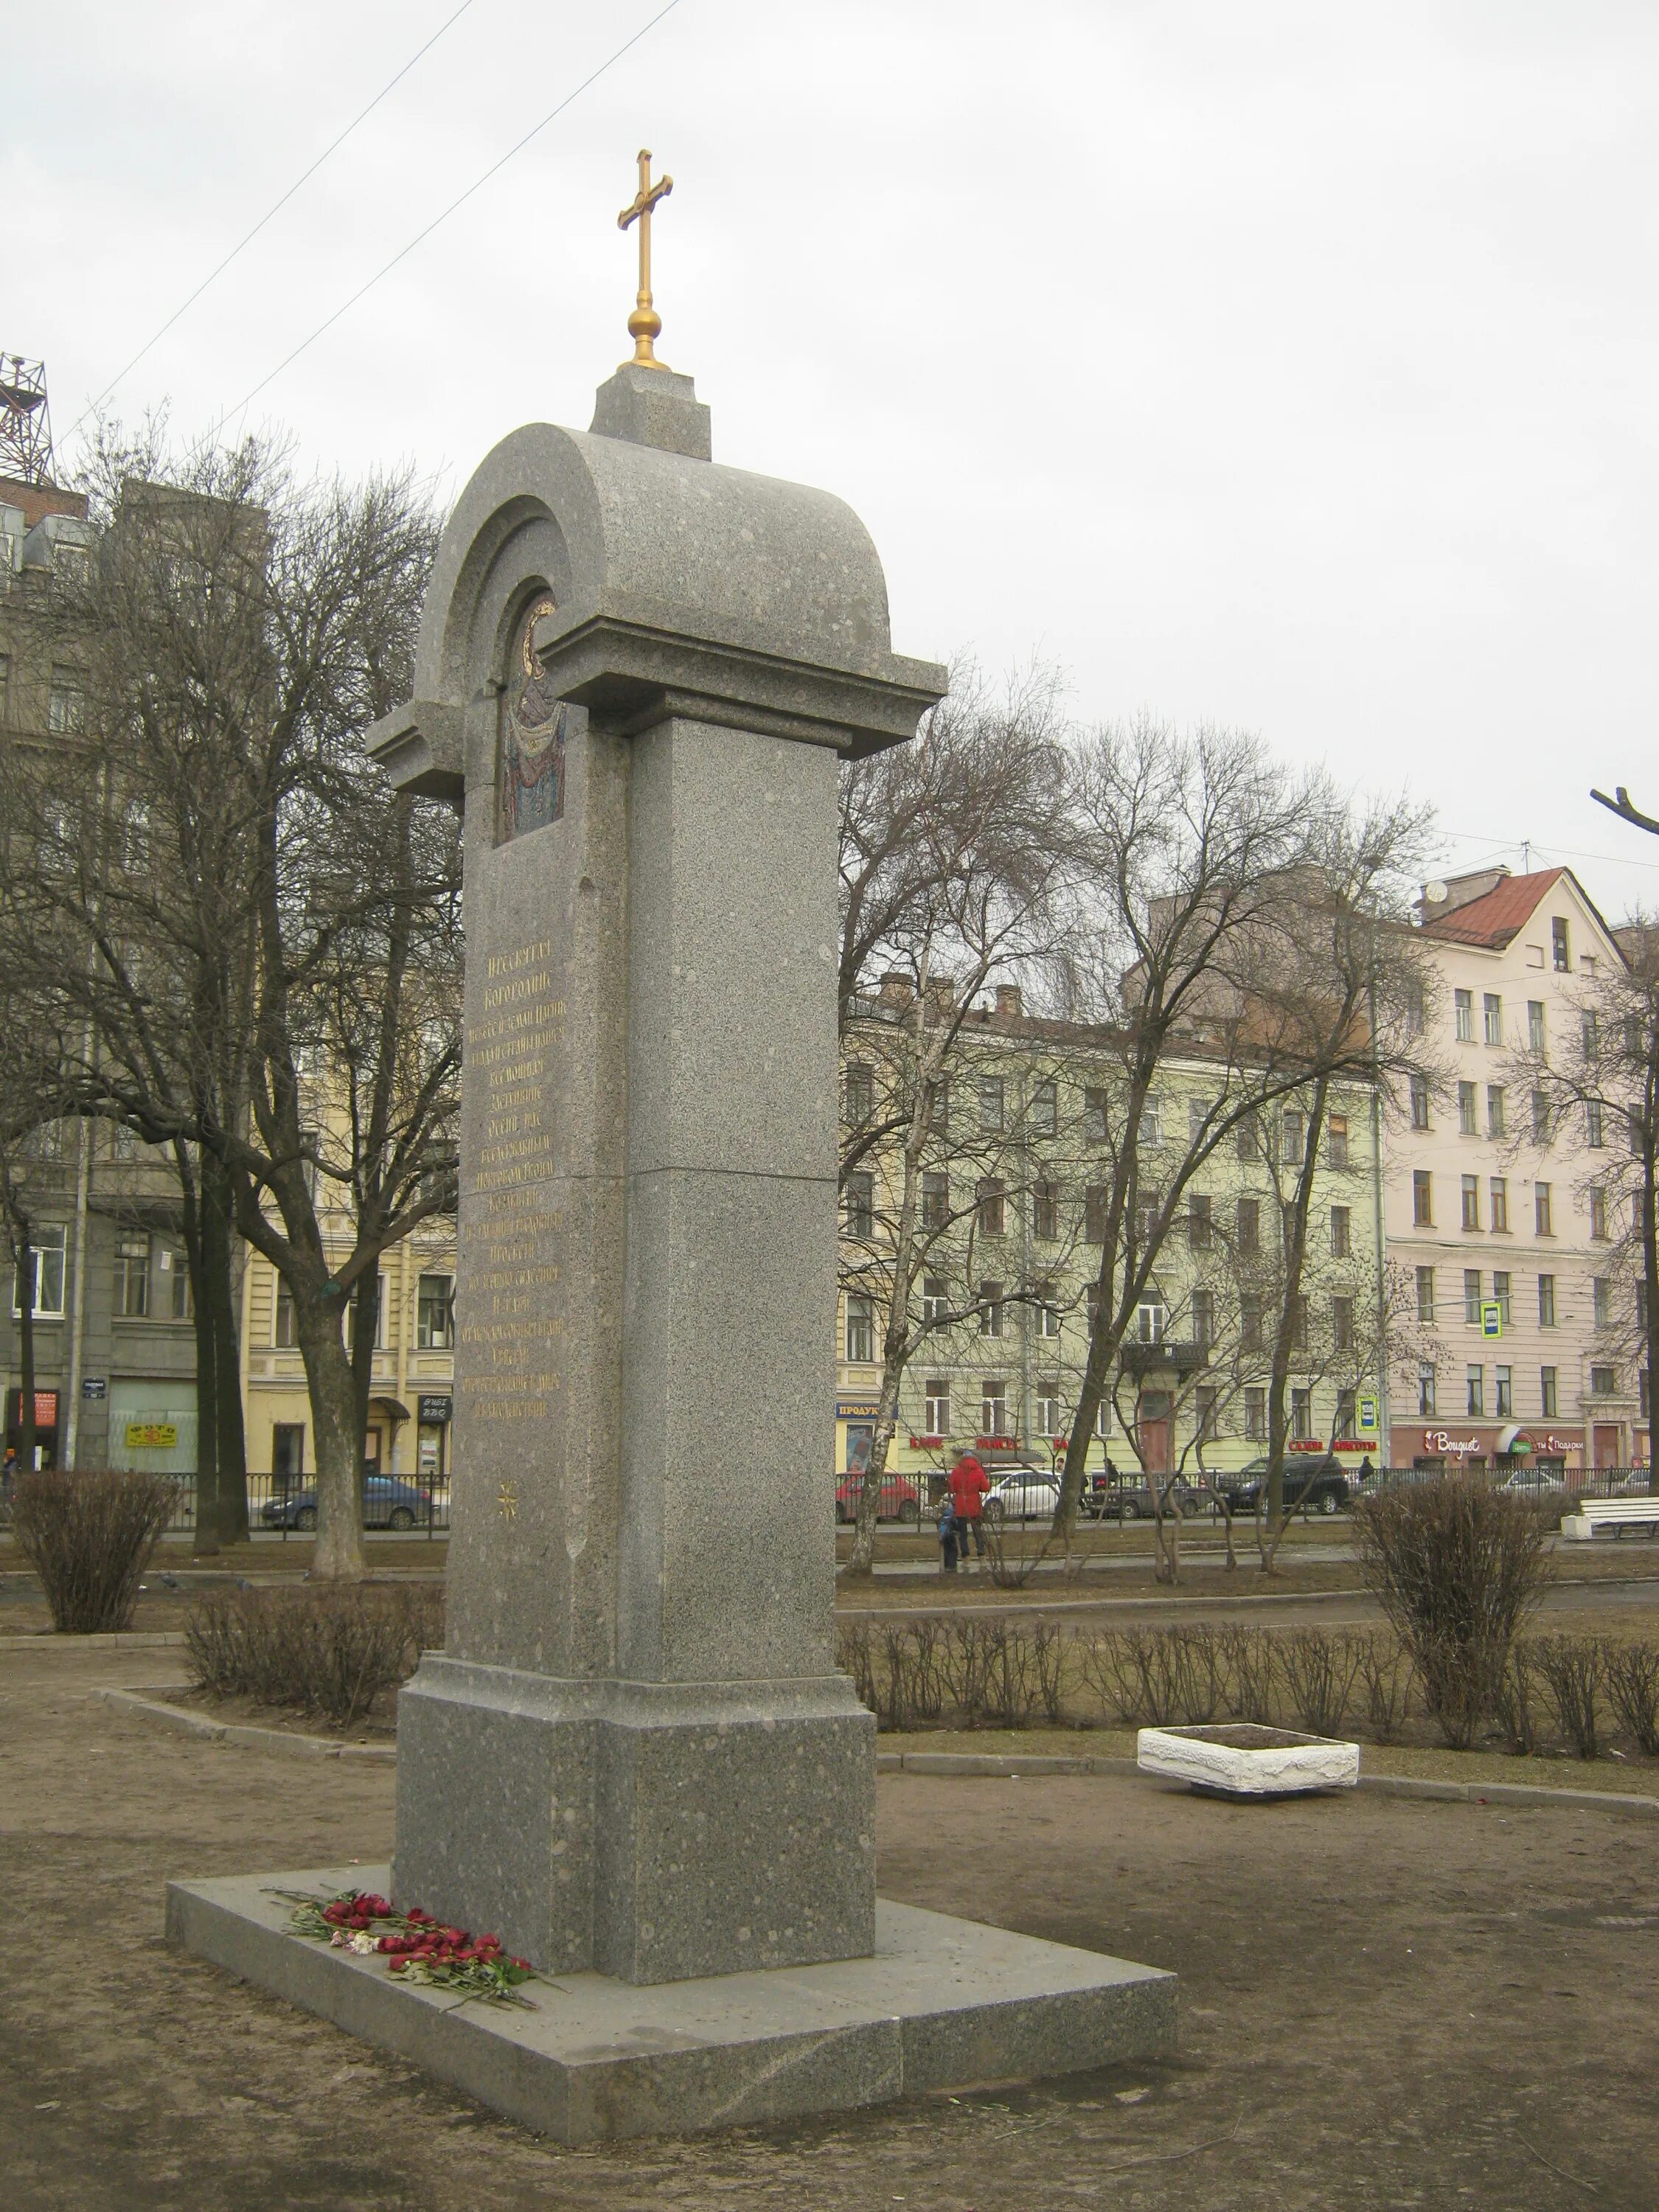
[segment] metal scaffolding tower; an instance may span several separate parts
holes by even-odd
[[[0,474],[33,485],[52,482],[52,447],[44,362],[0,350]]]

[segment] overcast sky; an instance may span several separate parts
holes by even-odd
[[[1449,865],[1568,860],[1609,910],[1659,902],[1659,847],[1592,805],[1587,787],[1623,781],[1659,813],[1653,614],[1659,558],[1658,8],[1643,4],[1063,0],[681,0],[660,23],[254,400],[241,422],[289,428],[307,462],[354,471],[412,458],[452,497],[488,447],[526,418],[587,425],[593,388],[627,352],[635,248],[615,228],[644,143],[677,179],[655,233],[661,355],[711,404],[718,459],[832,488],[863,515],[886,562],[898,650],[1059,665],[1081,720],[1153,712],[1249,728],[1358,787],[1406,787],[1437,805]],[[285,0],[280,6],[3,0],[9,75],[0,177],[8,217],[0,345],[46,357],[60,446],[88,402],[459,3],[452,0]],[[373,273],[653,14],[662,0],[476,0],[111,397],[129,418],[162,401],[192,438],[236,404]]]

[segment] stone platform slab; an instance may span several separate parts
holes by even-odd
[[[1164,2053],[1176,2041],[1175,1975],[900,1904],[878,1902],[876,1953],[867,1958],[642,1986],[585,1972],[526,1984],[535,2011],[466,1999],[393,1980],[384,1958],[358,1955],[286,1932],[292,1907],[275,1890],[325,1896],[349,1887],[389,1892],[389,1868],[356,1866],[168,1885],[168,1939],[258,1986],[406,2058],[513,2120],[565,2143],[720,2128],[878,2104],[906,2095],[1043,2076]]]

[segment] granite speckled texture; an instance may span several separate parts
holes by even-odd
[[[241,1977],[407,2058],[526,2127],[567,2143],[744,2125],[1164,2054],[1176,2040],[1176,1978],[1139,1966],[900,1905],[880,1905],[872,1955],[856,1960],[686,1980],[643,1991],[608,1976],[574,1973],[526,1986],[535,2011],[467,2002],[395,1982],[384,1962],[286,1934],[289,1908],[270,1888],[325,1894],[347,1886],[385,1886],[385,1869],[355,1867],[168,1886],[169,1937]]]

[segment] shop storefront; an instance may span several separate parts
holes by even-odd
[[[1526,1466],[1562,1469],[1583,1467],[1585,1436],[1583,1425],[1491,1423],[1474,1422],[1395,1428],[1395,1452],[1404,1448],[1416,1468],[1458,1467],[1506,1472]]]
[[[843,1397],[836,1401],[836,1468],[842,1474],[862,1468],[867,1462],[879,1408],[877,1399]]]
[[[448,1453],[453,1400],[448,1394],[421,1394],[417,1398],[417,1451],[416,1480],[422,1484],[441,1483],[447,1480],[449,1473]]]

